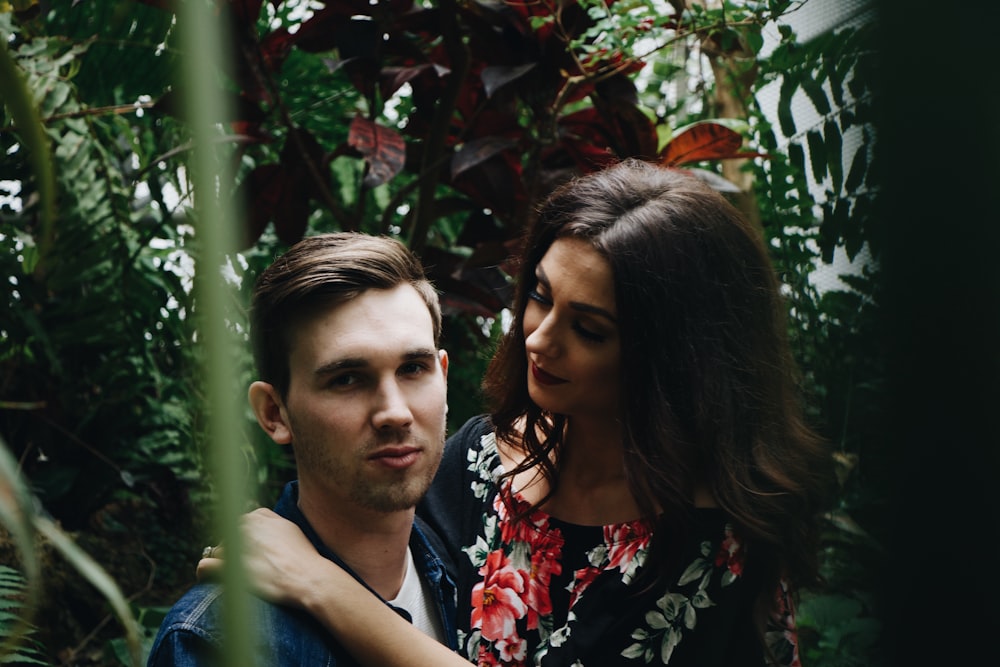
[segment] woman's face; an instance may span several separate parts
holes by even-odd
[[[553,413],[579,417],[616,418],[619,412],[619,373],[621,344],[619,336],[612,270],[609,264],[587,241],[566,236],[554,242],[536,267],[534,288],[530,291],[523,319],[523,327],[528,365],[528,386],[530,398],[541,408]]]

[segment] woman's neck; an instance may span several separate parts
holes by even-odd
[[[627,522],[640,518],[641,512],[628,486],[625,470],[620,426],[617,421],[571,420],[567,424],[567,428],[558,456],[559,483],[554,493],[541,505],[541,509],[555,518],[578,525],[607,525]],[[549,483],[536,468],[517,475],[513,481],[514,487],[525,500],[533,504],[539,502],[549,491]],[[502,449],[501,454],[505,468],[509,470],[523,458],[522,454],[507,447]]]
[[[625,470],[621,428],[618,422],[574,419],[569,421],[558,459],[559,482],[555,492],[539,507],[551,516],[567,522],[582,525],[608,525],[628,522],[642,517],[642,512],[629,487]],[[517,475],[513,480],[514,489],[528,502],[536,504],[549,492],[549,484],[537,467]],[[718,507],[710,487],[704,483],[695,483],[691,501],[696,508]],[[524,453],[520,448],[500,443],[501,460],[506,470],[511,470],[524,459]],[[654,506],[653,511],[659,512],[662,508]]]

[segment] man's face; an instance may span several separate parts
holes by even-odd
[[[447,354],[435,348],[431,316],[425,303],[413,286],[404,284],[388,290],[368,290],[360,296],[320,314],[296,328],[291,336],[290,383],[283,410],[296,458],[300,488],[300,503],[328,508],[356,507],[384,513],[412,508],[428,488],[440,462],[445,435]]]

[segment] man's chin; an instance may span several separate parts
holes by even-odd
[[[400,488],[401,485],[395,485],[391,487],[384,488],[379,492],[372,493],[370,489],[362,498],[356,498],[358,504],[370,510],[386,514],[405,511],[414,509],[427,490],[427,486],[417,489]]]

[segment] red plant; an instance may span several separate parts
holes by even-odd
[[[272,136],[286,137],[277,162],[259,164],[243,177],[238,189],[248,211],[245,241],[251,245],[272,221],[279,239],[290,244],[305,234],[309,213],[317,204],[327,209],[343,229],[357,229],[361,215],[349,212],[333,193],[329,164],[335,156],[353,156],[365,162],[364,188],[373,188],[408,174],[395,190],[398,203],[409,202],[409,213],[399,224],[401,234],[423,258],[448,305],[469,313],[493,314],[504,304],[496,290],[505,284],[497,269],[542,197],[566,179],[629,156],[676,166],[749,155],[741,151],[742,136],[720,124],[696,123],[660,149],[656,125],[640,107],[632,76],[644,64],[617,51],[594,49],[584,57],[567,46],[582,37],[594,21],[577,2],[507,0],[503,3],[440,1],[433,8],[407,0],[330,0],[293,30],[283,27],[259,33],[262,0],[219,0],[231,23],[239,50],[234,76],[240,102],[233,126],[249,142],[269,141]],[[323,146],[309,131],[295,125],[283,110],[275,82],[292,50],[331,55],[329,66],[343,72],[365,102],[365,107],[343,122],[351,128],[343,145]],[[428,232],[439,215],[465,217],[459,242],[475,251],[469,258],[427,244]],[[412,108],[402,130],[379,122],[382,104],[405,84],[409,85]],[[648,18],[637,26],[640,32],[650,31],[654,22]],[[533,30],[532,17],[543,17],[545,24]],[[386,210],[387,221],[398,205]]]

